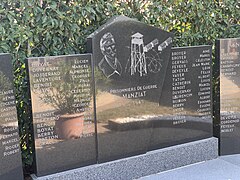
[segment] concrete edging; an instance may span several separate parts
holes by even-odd
[[[218,157],[218,139],[213,137],[205,139],[183,144],[161,149],[148,152],[145,154],[140,155],[109,162],[105,163],[88,166],[46,176],[41,177],[37,177],[34,175],[32,175],[33,180],[77,180],[81,179],[88,180],[124,180],[129,180],[134,179],[153,174],[176,168],[187,165],[199,162],[214,159]]]

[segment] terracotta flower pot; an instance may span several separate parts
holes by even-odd
[[[84,121],[84,114],[82,113],[80,114],[74,114],[68,115],[70,114],[62,115],[60,116],[58,120],[55,121],[55,129],[56,133],[60,139],[75,139],[79,138],[82,134],[83,133]]]

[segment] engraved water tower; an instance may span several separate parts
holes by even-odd
[[[137,72],[139,72],[140,76],[147,74],[147,66],[145,54],[144,49],[143,35],[139,33],[136,33],[130,37],[132,38],[131,41],[131,75],[133,75]]]

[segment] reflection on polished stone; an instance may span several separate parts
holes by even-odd
[[[233,154],[240,153],[240,124],[239,120],[240,116],[240,102],[239,104],[240,96],[240,77],[239,79],[240,73],[240,38],[230,38],[228,39],[221,39],[217,41],[216,48],[216,59],[219,64],[220,72],[220,104],[218,101],[218,105],[216,112],[220,114],[219,121],[217,121],[215,126],[219,128],[217,134],[220,138],[220,154],[223,155]]]
[[[157,122],[162,126],[154,126],[152,138],[151,137],[150,149],[156,149],[188,142],[202,139],[212,137],[212,86],[211,82],[212,64],[212,57],[211,46],[196,46],[192,47],[172,48],[171,60],[169,64],[159,105],[171,107],[171,115]]]
[[[113,18],[88,37],[88,52],[93,53],[96,100],[96,115],[98,139],[98,158],[99,162],[103,162],[116,159],[147,152],[150,139],[152,135],[152,117],[168,114],[169,107],[159,107],[159,96],[161,92],[170,55],[172,39],[173,35],[162,30],[142,23],[130,18],[123,16],[119,16]]]
[[[0,180],[23,180],[22,164],[21,153],[19,145],[18,123],[17,116],[17,112],[15,103],[15,99],[13,83],[13,71],[12,60],[10,54],[0,54],[0,64],[1,62],[0,71],[0,144],[1,142],[0,149],[0,160],[1,158],[0,167]]]
[[[34,131],[36,168],[35,172],[37,176],[41,176],[83,166],[96,163],[96,152],[95,131],[93,113],[93,102],[91,70],[91,55],[87,54],[80,55],[58,56],[49,57],[29,58],[28,63],[29,78],[31,94],[32,110]]]

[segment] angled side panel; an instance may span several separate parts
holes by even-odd
[[[15,97],[13,83],[13,71],[12,62],[10,54],[0,54],[0,112],[0,156],[1,160],[0,161],[0,180],[23,180],[23,175],[22,164],[21,153],[19,145],[18,123],[17,116],[17,112],[15,102]]]
[[[31,94],[35,146],[36,176],[42,176],[88,165],[96,163],[96,153],[95,128],[93,114],[93,91],[91,85],[92,81],[91,58],[91,54],[82,54],[78,55],[58,56],[49,57],[29,58],[28,63],[29,78]]]
[[[220,39],[217,48],[218,55],[217,55],[220,67],[220,155],[235,154],[240,153],[240,102],[240,77],[239,79],[240,73],[240,38],[231,38],[229,39]]]

